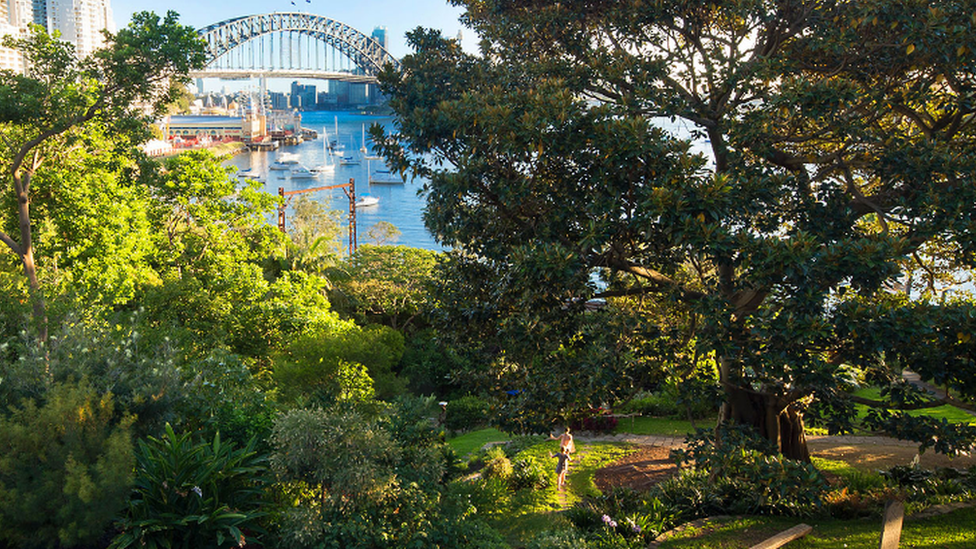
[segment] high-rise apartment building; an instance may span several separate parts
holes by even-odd
[[[49,33],[59,32],[61,40],[74,44],[78,57],[84,57],[104,45],[104,40],[101,31],[106,28],[114,31],[113,17],[109,0],[0,0],[0,34],[19,35],[26,33],[29,22],[43,26]],[[19,71],[23,69],[23,62],[16,52],[0,48],[0,68],[7,68]]]
[[[23,36],[27,30],[27,26],[32,20],[33,13],[31,0],[0,0],[0,36]],[[0,69],[7,69],[22,72],[24,67],[22,56],[16,50],[0,47]]]
[[[49,33],[58,30],[61,34],[61,39],[74,44],[78,57],[84,57],[104,45],[104,40],[101,32],[104,28],[114,31],[113,18],[109,0],[34,0],[35,21],[44,26]]]

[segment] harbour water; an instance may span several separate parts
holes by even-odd
[[[276,151],[243,153],[232,158],[228,163],[240,169],[250,169],[262,178],[265,192],[277,195],[280,187],[287,191],[334,185],[354,180],[357,198],[366,193],[379,199],[378,204],[357,209],[358,238],[359,244],[370,243],[366,232],[376,223],[383,221],[393,224],[401,233],[395,244],[440,251],[445,248],[436,242],[423,223],[422,214],[426,202],[418,193],[423,181],[408,178],[404,184],[369,185],[368,172],[387,169],[382,160],[367,161],[360,149],[363,145],[363,130],[376,123],[385,127],[389,133],[392,129],[392,117],[371,116],[342,112],[317,111],[303,113],[302,126],[319,132],[319,138],[291,146],[283,146]],[[357,165],[336,165],[334,171],[318,174],[312,178],[294,178],[288,170],[269,170],[272,163],[290,153],[297,154],[301,165],[311,168],[324,164],[326,155],[322,141],[326,137],[343,149],[343,155],[356,157],[361,163]],[[709,145],[705,140],[692,138],[690,129],[683,124],[662,119],[654,122],[677,137],[690,140],[692,152],[704,155],[711,162]],[[312,192],[305,196],[322,203],[327,209],[340,211],[345,221],[349,206],[348,199],[341,189]],[[367,133],[366,137],[369,156],[373,154]],[[335,164],[339,156],[333,156],[331,160]]]
[[[425,203],[418,193],[423,181],[407,179],[404,184],[369,185],[368,171],[387,170],[383,160],[366,160],[360,149],[363,145],[363,129],[377,122],[391,132],[393,120],[389,117],[371,116],[349,113],[321,111],[302,113],[302,126],[319,132],[319,138],[293,146],[283,146],[274,152],[250,152],[237,155],[227,162],[241,170],[249,169],[261,177],[266,192],[277,195],[280,187],[287,191],[342,184],[354,179],[357,198],[366,193],[379,199],[377,205],[357,208],[358,240],[360,244],[369,243],[366,233],[372,226],[381,221],[392,223],[401,233],[395,244],[434,250],[443,250],[423,225],[422,214]],[[302,165],[310,169],[325,163],[326,157],[322,139],[326,136],[344,150],[342,154],[361,160],[359,165],[336,165],[333,171],[318,174],[312,178],[293,178],[289,170],[269,170],[270,165],[286,153],[297,154]],[[349,202],[342,189],[315,191],[304,195],[319,202],[328,209],[341,211],[345,223]],[[373,155],[367,133],[368,155]],[[340,159],[337,155],[330,159],[335,164]]]

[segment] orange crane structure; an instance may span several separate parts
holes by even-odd
[[[285,191],[283,187],[279,187],[279,195],[283,199],[278,208],[278,227],[282,232],[286,232],[286,208],[292,196],[300,194],[332,189],[341,188],[349,199],[349,254],[351,255],[358,249],[358,244],[356,220],[355,193],[354,179],[350,178],[348,183],[297,190]]]

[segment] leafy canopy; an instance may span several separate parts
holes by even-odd
[[[481,358],[468,377],[499,396],[504,389],[523,392],[499,404],[508,416],[527,423],[607,400],[632,388],[655,363],[692,373],[696,364],[673,363],[675,334],[656,340],[662,310],[685,319],[671,324],[696,351],[683,356],[715,361],[726,402],[721,419],[751,424],[791,457],[806,458],[802,416],[809,410],[838,419],[831,428],[848,429],[854,408],[836,380],[849,365],[866,372],[872,382],[899,387],[897,329],[884,315],[912,314],[898,302],[882,299],[909,260],[923,263],[935,256],[958,267],[974,266],[974,64],[976,60],[971,3],[898,0],[879,2],[616,2],[553,3],[536,0],[455,1],[466,9],[464,20],[482,37],[480,57],[464,54],[457,43],[420,28],[408,36],[416,52],[381,77],[397,118],[397,134],[381,141],[397,165],[428,177],[426,221],[439,240],[454,248],[441,301],[458,346]],[[930,362],[922,376],[970,395],[976,370]],[[925,316],[921,328],[965,333],[964,311],[974,312],[972,303],[959,303]],[[909,435],[924,448],[939,442],[941,451],[968,448],[974,433],[941,433],[929,426]],[[854,332],[836,329],[849,320],[844,302],[884,303],[877,315],[862,318]],[[604,312],[585,314],[584,302],[598,296],[610,301]],[[856,347],[853,334],[871,333],[881,345],[865,349]],[[566,371],[573,371],[576,385],[565,386]],[[876,426],[893,429],[895,423],[882,419]]]

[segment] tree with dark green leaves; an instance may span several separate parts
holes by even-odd
[[[517,423],[537,425],[569,410],[612,400],[662,365],[691,374],[703,369],[673,358],[713,365],[725,400],[718,419],[751,425],[789,457],[808,460],[803,418],[810,415],[836,432],[851,429],[856,412],[844,381],[856,377],[884,387],[884,401],[871,425],[947,453],[971,448],[974,430],[909,418],[889,411],[916,403],[919,396],[901,381],[900,368],[911,364],[923,377],[961,395],[976,395],[976,366],[961,343],[972,331],[973,303],[913,305],[886,297],[908,264],[936,259],[953,270],[976,264],[976,132],[976,3],[960,0],[932,4],[918,0],[823,2],[793,0],[548,2],[539,0],[454,0],[467,10],[462,19],[481,36],[481,55],[466,55],[456,42],[419,28],[408,36],[416,52],[381,77],[396,117],[396,135],[374,135],[396,167],[428,177],[426,221],[440,242],[453,248],[439,302],[457,347],[476,357],[465,378],[500,396],[494,410]],[[600,296],[608,301],[603,311],[587,312],[587,302]],[[923,358],[907,341],[937,345]]]
[[[438,254],[432,251],[404,246],[376,245],[363,245],[350,257],[333,277],[345,297],[352,301],[351,307],[357,318],[386,325],[396,330],[404,331],[424,322],[423,316],[432,308],[431,286]]]
[[[28,37],[20,39],[5,37],[3,44],[21,51],[28,67],[22,75],[8,70],[0,71],[0,164],[9,212],[4,212],[0,239],[20,260],[27,283],[41,340],[46,340],[45,305],[38,269],[35,236],[38,221],[31,214],[31,205],[45,185],[48,166],[62,161],[76,149],[90,148],[89,132],[104,133],[127,137],[113,142],[123,149],[149,137],[148,127],[136,104],[144,103],[158,110],[173,100],[190,70],[202,67],[205,59],[204,46],[193,28],[178,24],[174,11],[161,19],[153,13],[137,13],[128,27],[107,36],[107,46],[82,59],[77,59],[73,46],[35,26]]]

